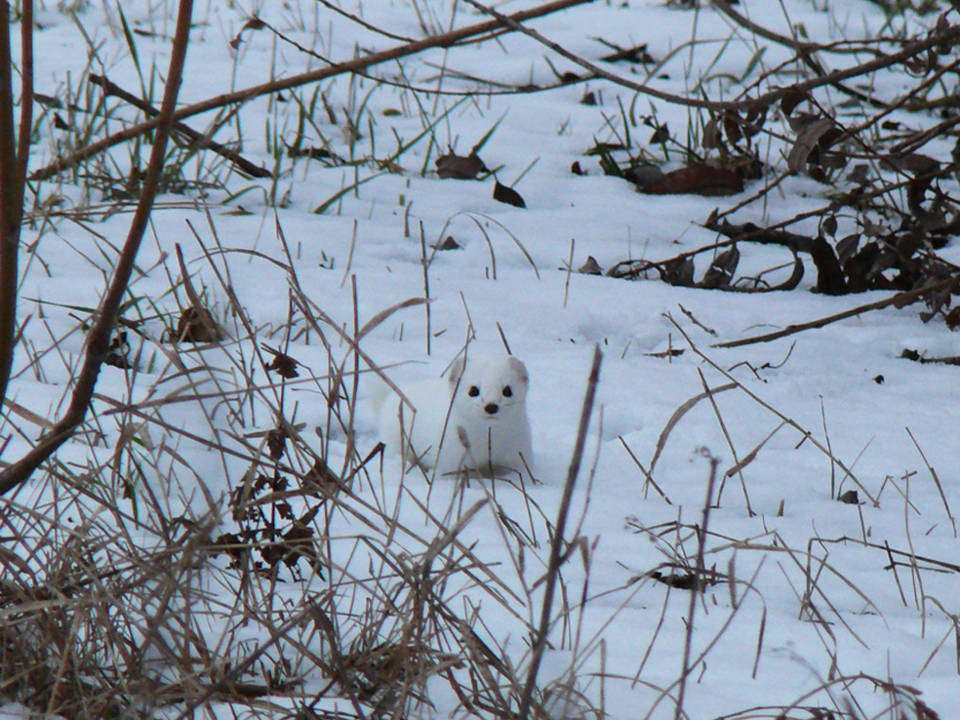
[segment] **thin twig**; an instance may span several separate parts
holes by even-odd
[[[219,95],[181,108],[174,113],[173,120],[178,121],[228,105],[245,102],[255,98],[312,83],[342,74],[355,72],[374,65],[394,60],[436,47],[446,47],[466,38],[501,27],[501,21],[494,19],[425,38],[421,40],[353,59],[327,67],[260,84],[232,92]],[[148,132],[160,125],[160,118],[153,118],[115,133],[74,153],[38,170],[31,175],[32,180],[46,179],[118,144]],[[518,22],[545,15],[591,1],[587,0],[556,0],[510,15],[511,21]]]
[[[802,434],[807,441],[811,442],[814,446],[838,465],[845,474],[844,478],[849,477],[876,508],[880,503],[855,475],[849,467],[833,454],[818,440],[808,431],[795,421],[789,418],[738,381],[727,371],[720,366],[702,351],[691,339],[685,330],[669,314],[665,314],[666,318],[675,326],[687,342],[692,351],[722,375],[737,385],[746,395]]]
[[[719,459],[708,454],[704,451],[710,465],[710,469],[703,508],[701,525],[697,530],[697,550],[694,583],[690,593],[686,623],[683,657],[675,710],[675,720],[680,720],[684,715],[683,708],[687,678],[691,671],[690,662],[696,605],[701,591],[701,583],[705,573],[704,561],[705,547],[707,540],[710,514],[713,501],[713,492],[716,480]],[[704,380],[705,391],[712,399],[712,395]]]
[[[463,0],[469,4],[501,21],[506,25],[533,38],[560,55],[588,70],[595,76],[644,94],[679,105],[717,111],[746,109],[750,107],[766,107],[789,94],[800,93],[826,85],[830,85],[892,66],[925,52],[931,48],[941,45],[950,46],[960,34],[960,24],[951,25],[941,31],[931,33],[926,38],[910,43],[901,50],[852,67],[821,75],[815,78],[769,91],[756,98],[747,98],[736,101],[711,101],[668,93],[610,72],[567,50],[536,31],[524,26],[517,20],[506,16],[476,0]]]
[[[193,4],[191,0],[180,0],[176,30],[160,114],[157,119],[158,128],[144,179],[140,200],[110,283],[88,337],[82,367],[76,379],[70,403],[64,415],[52,431],[20,459],[0,472],[0,496],[24,481],[69,438],[85,419],[101,368],[109,351],[110,337],[115,326],[120,305],[124,298],[159,185],[188,46]],[[5,8],[8,4],[0,3]]]
[[[959,282],[959,277],[951,277],[941,281],[913,290],[896,294],[883,300],[863,305],[832,315],[804,323],[790,325],[781,330],[766,334],[712,345],[717,348],[731,348],[755,343],[766,342],[814,328],[819,328],[838,321],[870,311],[884,308],[891,305],[901,308],[916,302],[929,293],[944,289]]]
[[[532,654],[518,714],[519,720],[527,720],[537,675],[545,648],[549,629],[553,597],[555,593],[557,579],[563,555],[564,535],[570,505],[581,463],[589,423],[593,408],[602,358],[599,346],[595,345],[593,359],[584,400],[582,406],[574,451],[569,466],[552,540],[540,620],[532,645]]]
[[[251,162],[235,151],[213,140],[209,137],[180,122],[174,122],[173,129],[184,136],[192,143],[200,147],[211,150],[230,161],[243,171],[256,178],[268,178],[273,176],[270,171]],[[107,96],[115,96],[136,107],[152,117],[158,116],[159,112],[155,107],[123,89],[104,76],[90,74],[88,78],[90,82],[101,87]]]

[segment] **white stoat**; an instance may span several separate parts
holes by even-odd
[[[378,410],[381,439],[394,451],[404,447],[404,458],[408,463],[435,470],[438,475],[457,474],[464,471],[488,477],[514,477],[521,473],[529,478],[533,465],[530,428],[526,410],[526,400],[529,378],[525,364],[514,356],[483,356],[470,353],[466,361],[459,357],[451,367],[447,381],[437,378],[399,387],[416,412],[394,393],[384,390],[373,398]]]

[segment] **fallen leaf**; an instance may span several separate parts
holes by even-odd
[[[475,153],[468,156],[459,156],[451,153],[437,158],[436,162],[437,172],[440,178],[467,179],[475,179],[479,173],[487,171],[487,167]]]
[[[716,148],[720,146],[720,138],[719,125],[716,118],[711,118],[704,127],[701,144],[704,148],[711,149]]]
[[[666,264],[663,271],[663,280],[672,285],[693,287],[694,283],[693,279],[695,266],[692,258],[687,258],[675,260]]]
[[[182,312],[178,320],[175,338],[172,339],[176,342],[208,343],[221,341],[225,338],[225,334],[216,322],[209,310],[203,307],[187,306]]]
[[[781,98],[781,109],[785,116],[789,117],[798,104],[810,98],[809,92],[805,91],[800,91],[795,89],[790,91]]]
[[[850,490],[841,494],[837,499],[840,502],[848,504],[859,504],[859,498],[858,494],[856,490]]]
[[[811,256],[818,270],[818,275],[816,287],[817,292],[829,295],[837,295],[846,294],[849,290],[837,257],[832,247],[822,237],[818,237],[813,240],[811,248]]]
[[[596,275],[602,275],[602,268],[593,256],[588,256],[587,260],[583,264],[578,270],[577,273]]]
[[[494,200],[525,209],[526,205],[521,195],[516,191],[509,187],[504,185],[497,181],[494,188],[493,197]]]
[[[451,236],[447,236],[443,241],[433,246],[439,251],[443,251],[459,249],[461,247],[459,243]]]
[[[724,196],[742,192],[744,188],[743,181],[739,174],[729,169],[700,163],[666,173],[660,180],[651,183],[639,190],[648,194],[696,194],[704,196]]]
[[[711,265],[698,286],[709,289],[713,289],[729,287],[734,275],[740,259],[740,254],[735,245],[715,257]]]
[[[835,215],[828,215],[822,219],[820,226],[821,232],[831,237],[834,237],[837,231],[838,223]]]
[[[656,128],[656,129],[649,139],[649,144],[661,144],[670,139],[670,135],[668,125],[665,124]]]
[[[264,348],[273,353],[272,361],[266,367],[267,370],[276,372],[282,377],[286,379],[291,379],[299,376],[299,371],[297,370],[298,362],[290,356],[280,351],[274,351],[269,348]]]
[[[649,164],[641,164],[639,165],[631,165],[623,171],[623,177],[636,185],[638,189],[642,189],[655,182],[660,180],[666,176],[658,166]]]
[[[727,137],[730,142],[735,144],[741,140],[743,135],[741,128],[741,119],[735,111],[726,111],[723,116],[724,129]]]

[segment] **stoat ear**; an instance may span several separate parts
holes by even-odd
[[[519,359],[514,356],[508,356],[508,362],[511,369],[517,376],[524,385],[528,385],[529,377],[527,369],[524,363]]]
[[[448,377],[451,387],[456,387],[460,380],[463,374],[465,366],[465,359],[460,355],[453,363],[449,371]]]

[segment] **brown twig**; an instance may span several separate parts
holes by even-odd
[[[33,81],[33,0],[25,0],[22,7],[21,24],[21,99],[19,132],[15,131],[13,119],[13,64],[11,56],[9,2],[0,3],[0,102],[0,405],[3,404],[12,368],[17,332],[18,252],[23,213],[23,203],[32,119]]]
[[[590,419],[594,403],[602,358],[599,346],[595,346],[585,397],[582,406],[574,451],[570,463],[551,543],[540,621],[532,643],[532,654],[518,714],[519,720],[527,720],[537,675],[545,648],[549,629],[552,606],[559,570],[563,557],[564,535],[570,503],[581,463]]]
[[[82,367],[76,379],[70,403],[64,415],[56,424],[55,428],[21,458],[0,472],[0,494],[4,494],[24,481],[71,436],[85,418],[96,385],[100,370],[109,350],[110,337],[116,323],[116,316],[127,289],[138,251],[149,220],[153,201],[157,193],[187,52],[193,4],[191,0],[180,0],[176,30],[160,114],[157,119],[157,131],[146,172],[139,203],[110,283],[88,337]],[[4,9],[7,3],[0,3]]]
[[[349,13],[328,0],[316,0],[328,9],[350,20],[375,33],[397,40],[405,42],[416,42],[413,38],[393,33],[383,28],[367,22],[357,15]]]
[[[916,350],[904,349],[898,358],[910,360],[922,364],[945,364],[949,365],[960,366],[960,356],[926,357],[920,355]]]
[[[33,72],[34,66],[33,43],[33,27],[34,17],[32,0],[24,0],[20,21],[21,27],[21,102],[18,131],[17,170],[20,183],[20,195],[18,207],[22,208],[32,131],[33,89]]]
[[[264,83],[229,93],[222,94],[181,108],[174,113],[173,120],[178,121],[231,104],[242,103],[261,96],[286,90],[346,73],[351,73],[371,66],[414,54],[436,47],[446,47],[466,38],[498,28],[504,23],[495,19],[432,36],[410,43],[319,69]],[[32,181],[46,179],[116,145],[150,131],[160,125],[160,118],[153,118],[115,133],[72,154],[35,171],[31,176]],[[510,21],[519,22],[542,16],[591,1],[587,0],[555,0],[509,16]]]
[[[945,569],[956,573],[960,573],[960,565],[940,560],[927,556],[919,555],[912,551],[906,551],[889,548],[886,544],[882,545],[875,543],[848,536],[840,536],[836,538],[832,538],[816,537],[817,543],[825,543],[844,544],[848,542],[867,547],[885,551],[888,556],[897,555],[911,561],[920,561],[939,566]]]
[[[563,79],[548,85],[536,85],[526,84],[518,86],[509,85],[487,78],[458,73],[457,78],[493,86],[501,86],[500,90],[482,90],[474,88],[463,90],[447,90],[437,87],[415,85],[410,82],[394,80],[358,69],[353,71],[357,75],[371,80],[376,83],[424,94],[436,96],[459,97],[496,96],[538,93],[588,81],[588,77],[579,78],[575,80]],[[268,29],[279,39],[295,48],[299,51],[330,65],[336,64],[330,59],[296,41],[293,37],[278,30],[268,23],[263,22],[264,27]],[[462,47],[467,44],[483,42],[504,33],[514,32],[510,27],[491,34],[475,36],[454,44],[452,47]]]
[[[849,477],[859,489],[870,501],[874,507],[879,507],[879,501],[854,474],[852,470],[842,461],[834,456],[828,448],[798,423],[785,415],[737,380],[726,370],[719,365],[695,344],[681,325],[668,313],[663,316],[670,321],[687,342],[693,352],[722,375],[734,383],[749,397],[762,407],[772,413],[782,421],[802,434],[807,441],[832,460],[845,473],[844,480]]]
[[[571,52],[536,31],[522,25],[517,19],[508,17],[476,0],[464,0],[469,4],[501,21],[506,25],[533,38],[560,55],[588,70],[595,76],[641,93],[683,106],[699,108],[715,111],[736,110],[768,106],[789,94],[800,93],[827,85],[834,85],[842,81],[895,65],[939,45],[950,46],[960,35],[960,24],[951,25],[941,31],[933,32],[925,38],[908,44],[900,51],[857,65],[769,91],[756,98],[747,98],[735,101],[711,101],[668,93],[610,72]]]
[[[960,282],[960,278],[953,276],[944,280],[906,292],[902,292],[880,301],[866,304],[832,315],[804,323],[790,325],[781,330],[766,334],[738,340],[714,344],[712,347],[723,348],[729,348],[774,340],[810,329],[819,328],[850,317],[874,310],[881,309],[891,305],[901,308],[916,302],[929,293],[945,289]]]
[[[802,252],[810,253],[814,239],[805,236],[776,229],[778,226],[763,228],[746,224],[737,226],[728,222],[718,223],[711,217],[702,225],[707,229],[726,235],[728,239],[687,251],[663,260],[627,260],[618,262],[605,274],[618,279],[634,278],[651,269],[655,269],[661,272],[663,268],[672,264],[679,263],[702,253],[734,245],[738,242],[745,241],[784,246],[796,253]]]
[[[704,563],[705,548],[708,536],[710,515],[713,504],[713,495],[717,474],[719,459],[704,451],[710,467],[704,503],[702,510],[702,521],[700,527],[696,528],[697,542],[696,564],[694,569],[695,581],[689,596],[684,638],[684,645],[674,718],[678,720],[686,716],[683,710],[687,680],[692,670],[690,661],[695,623],[694,623],[700,585],[706,574]],[[701,372],[701,379],[706,393],[713,403],[712,393]]]
[[[273,176],[270,171],[251,162],[235,151],[198,132],[184,123],[174,122],[173,129],[187,138],[197,146],[211,150],[232,162],[243,171],[256,178],[267,178]],[[91,73],[88,77],[90,82],[102,88],[106,96],[115,96],[136,107],[150,116],[155,117],[160,113],[155,107],[123,89],[104,76]]]
[[[726,0],[712,0],[711,5],[740,26],[759,36],[795,50],[799,59],[819,76],[823,77],[827,74],[821,63],[813,57],[812,53],[826,49],[820,44],[800,41],[774,32],[750,20],[733,9]],[[887,104],[853,88],[848,87],[837,80],[829,84],[843,93],[856,98],[876,108],[882,109],[886,108]],[[860,53],[866,49],[860,48],[833,48],[831,52],[844,53]],[[871,53],[878,57],[883,57],[882,52],[868,47],[866,51]]]

